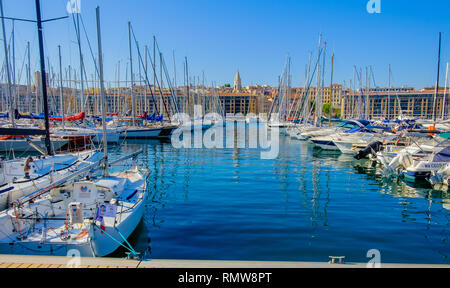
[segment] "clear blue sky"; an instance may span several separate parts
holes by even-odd
[[[156,35],[171,73],[173,69],[172,51],[175,50],[178,84],[182,79],[182,61],[187,55],[190,66],[190,74],[200,76],[204,70],[208,82],[215,81],[219,84],[232,83],[236,70],[240,71],[244,85],[253,84],[263,84],[276,85],[278,76],[282,71],[287,53],[292,57],[293,84],[297,86],[303,83],[305,66],[310,51],[316,51],[319,32],[328,43],[327,58],[327,84],[329,79],[331,53],[335,52],[335,82],[347,81],[352,78],[353,65],[360,67],[373,66],[376,84],[380,86],[387,86],[388,64],[392,66],[392,83],[397,86],[408,85],[418,88],[435,84],[436,78],[438,32],[443,32],[441,82],[443,86],[445,74],[445,63],[450,60],[450,0],[421,1],[413,0],[381,0],[381,14],[369,14],[366,9],[367,0],[311,0],[307,1],[291,0],[226,0],[222,1],[206,0],[81,0],[83,18],[87,27],[91,43],[96,53],[95,7],[99,5],[101,9],[106,78],[114,79],[114,67],[121,59],[123,77],[128,56],[127,20],[132,22],[140,44],[152,46],[152,36]],[[57,62],[57,45],[63,45],[63,65],[79,66],[72,19],[45,24],[44,33],[47,55],[56,69]],[[16,23],[16,66],[20,71],[27,39],[33,44],[32,67],[38,69],[36,26],[32,23]],[[34,0],[4,0],[5,16],[10,16],[35,19]],[[67,15],[66,0],[42,0],[43,19]],[[86,42],[83,37],[83,48],[90,75],[94,73],[92,62]],[[8,21],[6,34],[10,33],[11,25]]]

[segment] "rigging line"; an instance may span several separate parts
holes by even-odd
[[[148,73],[143,61],[137,41],[136,37],[134,33],[133,26],[130,24],[133,37],[134,38],[138,53],[139,58],[139,62],[143,67],[145,77],[147,84],[148,85],[150,89],[149,90],[151,94],[155,109],[158,114],[160,113],[157,107],[156,100],[153,92],[152,87],[148,78]],[[162,97],[164,95],[159,85],[158,77],[156,76],[156,72],[154,62],[153,64],[152,58],[150,54],[148,54],[151,66],[152,66],[155,74],[155,79],[157,82],[161,96]],[[167,113],[169,113],[164,100],[164,108]],[[168,114],[169,118],[170,120],[170,114],[169,116]]]
[[[163,56],[162,58],[163,70],[164,70],[166,78],[167,81],[170,89],[172,93],[172,100],[178,113],[180,113],[180,111],[178,105],[177,99],[175,95],[175,91],[173,87],[172,83],[170,79],[167,67]]]
[[[164,57],[160,50],[158,42],[155,36],[155,42],[158,52],[161,56],[161,64],[165,73],[166,79],[168,83],[167,83],[172,93],[172,101],[173,101],[178,112],[179,113],[180,111],[177,103],[175,99],[174,94],[173,86],[169,77],[167,67],[165,63]],[[155,61],[156,63],[156,58]],[[162,79],[161,80],[162,82]]]
[[[172,93],[172,100],[174,103],[179,113],[179,110],[177,104],[175,100],[173,86],[171,81],[169,75],[167,67],[165,63],[164,57],[159,48],[158,42],[156,41],[156,37],[155,39],[155,43],[159,53],[161,56],[161,63],[164,73],[166,77],[167,83]]]
[[[100,77],[100,74],[98,69],[97,62],[94,55],[90,42],[89,38],[88,37],[86,29],[84,23],[83,18],[80,14],[81,23],[83,28],[83,30],[85,34],[89,49],[90,49],[90,52],[93,59],[95,69],[97,73],[98,77]]]
[[[309,91],[311,87],[312,83],[314,80],[314,76],[317,70],[319,64],[321,53],[322,55],[323,49],[322,47],[319,52],[317,60],[314,68],[313,71],[312,75],[310,75],[310,81],[308,85],[307,89],[305,93],[306,93],[306,97],[304,98],[304,102],[306,102],[307,101],[309,97],[308,98]],[[309,116],[312,112],[314,110],[312,109],[313,107],[311,105],[310,110],[307,116],[308,116],[309,119]],[[303,108],[303,105],[302,106]]]

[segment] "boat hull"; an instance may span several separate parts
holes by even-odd
[[[117,132],[113,132],[107,131],[106,135],[106,139],[107,143],[115,144],[119,143],[119,135]],[[103,141],[103,132],[99,132],[92,140],[92,142],[97,143],[102,143]]]
[[[324,150],[328,150],[339,151],[339,148],[335,145],[333,141],[321,140],[311,140],[311,142],[315,144],[318,147]]]
[[[121,139],[154,139],[169,138],[173,131],[175,127],[176,126],[166,126],[168,127],[153,128],[131,129],[123,130],[119,137]]]
[[[13,152],[11,151],[18,152],[35,152],[36,150],[30,145],[29,145],[27,141],[23,139],[18,139],[20,140],[4,140],[0,141],[0,152]],[[68,140],[52,140],[51,142],[54,150],[59,150],[69,142]],[[45,141],[45,139],[42,139],[38,140],[32,140],[33,143],[39,147],[44,150],[46,150]]]
[[[124,239],[128,239],[133,232],[135,231],[143,216],[145,209],[144,197],[142,198],[135,208],[135,212],[124,221],[123,221],[116,227],[117,229],[110,227],[106,227],[105,232],[102,231],[98,228],[94,227],[92,245],[94,252],[97,257],[101,257],[106,256],[112,253],[118,249],[120,245],[115,241],[120,240],[124,243]],[[113,236],[112,237],[117,240],[114,240],[109,236]]]

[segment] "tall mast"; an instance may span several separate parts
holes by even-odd
[[[35,3],[36,7],[37,23],[38,34],[39,46],[40,57],[41,77],[41,92],[43,97],[43,101],[45,122],[45,143],[47,150],[48,155],[52,156],[53,152],[51,147],[49,127],[49,113],[48,109],[47,88],[47,80],[45,66],[45,59],[43,43],[42,23],[41,16],[40,4],[40,0],[36,0]]]
[[[176,69],[175,56],[175,50],[173,50],[173,57],[174,73],[174,83],[173,85],[175,94],[176,102],[177,100],[176,104],[178,108],[177,110],[179,110],[178,90],[177,85],[177,77],[176,73],[177,73]]]
[[[135,122],[136,110],[135,103],[134,86],[133,67],[132,54],[131,35],[131,22],[128,22],[129,38],[129,44],[130,64],[130,70],[131,84],[131,88],[132,108],[132,126],[135,126]]]
[[[391,66],[389,63],[388,80],[388,95],[387,112],[387,116],[388,120],[392,119],[390,117],[390,100],[391,84]]]
[[[138,63],[138,78],[137,85],[139,88],[138,96],[139,96],[137,103],[136,109],[136,113],[142,114],[143,110],[142,109],[142,94],[141,89],[142,81],[141,64],[139,60]],[[136,40],[136,46],[139,47],[139,44]]]
[[[16,76],[16,72],[15,53],[15,22],[16,21],[12,20],[12,39],[11,37],[12,43],[12,68],[13,92],[14,93],[12,99],[11,99],[14,109],[17,109],[18,101],[16,98],[17,93]]]
[[[370,117],[369,112],[370,104],[370,100],[369,96],[370,92],[370,83],[371,69],[368,68],[370,67],[366,67],[366,84],[367,88],[365,106],[365,119],[367,119],[367,121]]]
[[[119,59],[118,65],[117,82],[117,100],[117,107],[115,112],[119,113],[120,116],[121,114],[121,99],[120,94],[121,96],[120,79],[120,61]]]
[[[174,74],[174,87],[177,88],[177,82],[176,67],[175,54],[175,50],[171,51],[173,52],[172,55],[173,53],[173,58]]]
[[[59,62],[60,86],[60,111],[62,114],[62,124],[63,130],[65,127],[65,121],[64,104],[63,89],[62,70],[61,50],[61,47],[62,46],[58,45],[59,58]]]
[[[81,47],[81,38],[80,33],[81,35],[80,28],[79,17],[79,13],[77,13],[77,22],[76,29],[78,46],[80,62],[80,82],[81,86],[80,97],[81,104],[80,102],[80,111],[78,112],[84,112],[84,101],[85,103],[84,94],[84,90],[83,75],[84,65],[82,52]]]
[[[317,126],[318,124],[319,110],[318,105],[320,94],[320,78],[321,74],[320,57],[320,52],[322,40],[322,34],[319,35],[318,52],[318,57],[317,64],[318,62],[317,77],[317,85],[316,89],[315,106],[315,118],[314,125]]]
[[[187,57],[185,57],[186,75],[186,79],[187,95],[186,93],[187,99],[187,110],[185,113],[187,112],[190,116],[191,114],[191,108],[193,108],[190,93],[190,86],[189,73],[189,69]]]
[[[441,31],[439,34],[439,41],[438,58],[437,73],[437,77],[435,91],[434,99],[433,104],[433,123],[436,124],[436,119],[437,97],[439,89],[439,85],[440,69],[440,63],[441,45]]]
[[[330,100],[329,113],[328,118],[329,116],[329,126],[331,126],[331,117],[332,113],[333,99],[333,81],[334,63],[334,53],[332,53],[331,66],[331,76],[330,93]]]
[[[102,118],[103,134],[104,156],[104,176],[109,176],[108,165],[107,142],[106,120],[105,101],[105,92],[103,74],[103,70],[102,47],[101,41],[100,18],[100,9],[97,5],[96,10],[97,27],[98,49],[98,56],[100,85],[101,91],[101,102]]]
[[[446,65],[446,71],[445,86],[443,99],[442,112],[442,119],[445,120],[446,106],[447,86],[448,74],[449,66],[449,62],[447,62]]]
[[[31,109],[32,105],[31,104],[31,66],[30,47],[30,42],[27,42],[27,53],[28,57],[27,74],[27,92],[28,108],[28,112],[32,113]]]
[[[148,113],[148,95],[147,97],[148,91],[148,86],[146,82],[144,82],[145,86],[144,106],[144,111]],[[145,71],[147,74],[148,68],[148,47],[146,44],[144,48],[145,52]]]
[[[164,104],[165,106],[164,97],[164,93],[163,88],[164,90],[162,75],[162,53],[160,52],[159,51],[160,69],[160,83],[159,83],[161,94],[160,102],[160,106],[161,114],[164,115]],[[156,63],[156,58],[155,61],[154,59],[155,63]],[[168,110],[167,113],[169,113]]]
[[[12,100],[12,87],[10,70],[9,61],[9,56],[6,40],[5,24],[4,17],[3,6],[3,2],[4,1],[0,0],[0,13],[2,24],[2,30],[5,56],[6,70],[7,77],[8,83],[8,90],[7,88],[8,94],[8,99],[7,104],[9,101],[10,107],[9,116],[12,126],[15,127],[14,112],[14,108]]]
[[[69,98],[69,106],[71,109],[68,109],[68,112],[72,111],[73,107],[72,109],[73,106],[71,103],[73,103],[73,99],[72,86],[71,67],[71,65],[69,65],[68,68],[68,81],[69,79],[68,86],[70,95]]]

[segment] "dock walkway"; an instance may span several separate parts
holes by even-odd
[[[188,260],[174,260],[154,259],[141,261],[133,260],[126,260],[118,258],[79,258],[80,261],[74,264],[79,268],[366,268],[366,263],[354,263],[332,264],[325,262],[288,262],[266,261],[232,261]],[[17,255],[0,255],[0,268],[71,268],[67,265],[74,262],[74,258],[63,257],[59,256],[39,256]],[[450,268],[450,265],[409,264],[382,264],[381,268]]]

